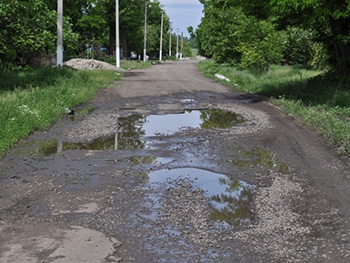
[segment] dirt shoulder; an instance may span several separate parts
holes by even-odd
[[[349,262],[350,240],[350,205],[349,166],[327,147],[318,136],[279,111],[263,98],[250,94],[242,94],[203,76],[197,69],[195,60],[160,63],[148,69],[125,72],[125,78],[108,89],[101,89],[92,101],[75,109],[75,116],[62,119],[46,132],[39,132],[20,143],[0,161],[0,262],[232,262]],[[183,128],[173,132],[166,131],[148,134],[145,126],[169,127],[182,122],[191,114],[199,112],[199,120],[211,123],[211,117],[219,113],[235,113],[241,121],[231,127]],[[224,189],[222,194],[208,194],[214,190],[213,184]],[[175,121],[170,117],[181,116]]]

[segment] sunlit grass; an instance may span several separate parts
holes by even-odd
[[[72,108],[89,100],[94,96],[100,87],[107,87],[114,80],[120,79],[120,76],[114,71],[77,71],[69,69],[42,68],[38,69],[32,69],[25,72],[14,72],[0,73],[0,125],[0,157],[19,140],[31,134],[33,131],[47,129],[56,121],[67,113],[67,108]]]
[[[203,61],[198,64],[200,69],[206,76],[215,78],[215,73],[221,74],[230,79],[230,82],[218,80],[228,85],[237,90],[268,96],[272,102],[280,107],[286,114],[291,115],[298,119],[316,131],[327,140],[328,143],[337,150],[339,154],[350,155],[350,92],[349,88],[350,78],[339,78],[330,72],[328,73],[317,70],[308,70],[298,66],[271,66],[270,71],[262,73],[256,73],[245,70],[241,70],[229,65],[222,65],[216,64],[212,61]]]

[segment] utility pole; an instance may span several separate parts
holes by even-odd
[[[144,48],[143,57],[143,61],[146,62],[146,48],[147,44],[146,46],[147,36],[147,10],[148,5],[147,0],[145,2],[145,14],[144,29]]]
[[[171,41],[172,40],[171,35],[172,30],[170,26],[169,31],[169,56],[170,58],[172,54],[171,49],[172,44]]]
[[[116,67],[120,68],[120,47],[119,30],[119,0],[116,0]]]
[[[180,59],[183,59],[183,54],[184,42],[183,31],[181,34],[181,52]]]
[[[63,0],[58,0],[57,9],[57,59],[56,57],[57,63],[57,67],[62,67],[63,65]]]
[[[160,42],[160,48],[159,61],[162,61],[162,48],[163,32],[163,18],[164,14],[162,11],[161,22],[161,27]]]
[[[176,40],[177,40],[176,53],[176,59],[178,59],[179,53],[178,45],[179,43],[178,42],[179,38],[178,40],[179,29],[177,29]]]

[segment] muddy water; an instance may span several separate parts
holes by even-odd
[[[42,143],[38,152],[46,156],[63,153],[67,151],[107,151],[128,152],[127,157],[120,157],[114,161],[124,163],[129,167],[141,167],[143,171],[135,173],[147,179],[147,187],[152,187],[160,184],[166,187],[178,183],[186,182],[194,189],[201,189],[210,207],[210,217],[218,227],[239,227],[245,225],[250,225],[254,223],[255,216],[251,209],[251,203],[253,199],[253,186],[244,181],[235,179],[233,175],[222,174],[203,169],[181,166],[181,161],[175,157],[167,157],[160,155],[151,155],[143,150],[154,150],[151,145],[166,141],[166,138],[172,138],[172,147],[181,140],[175,135],[183,131],[211,129],[227,129],[241,125],[244,121],[243,117],[235,113],[219,109],[193,110],[184,110],[180,113],[173,114],[153,115],[131,114],[125,109],[121,112],[127,116],[118,118],[118,128],[114,136],[98,138],[89,142],[72,142],[53,139]],[[227,156],[227,163],[245,170],[254,166],[262,166],[273,169],[285,169],[284,165],[275,160],[274,153],[255,148],[250,151],[239,148],[232,150],[236,154]],[[197,161],[195,155],[182,153],[196,166]],[[162,207],[156,195],[153,201],[153,207]],[[168,164],[178,163],[171,170]],[[164,165],[168,165],[168,169],[163,169]],[[148,167],[152,167],[149,171],[144,171]],[[91,179],[89,182],[82,182],[82,184],[91,183]],[[192,141],[189,137],[185,141]],[[193,142],[198,143],[195,137]]]
[[[250,209],[250,204],[252,200],[252,186],[247,183],[246,182],[234,179],[226,175],[200,169],[192,168],[179,168],[177,169],[156,170],[148,174],[150,184],[165,183],[174,181],[178,183],[184,181],[187,183],[191,184],[194,189],[198,188],[202,189],[209,200],[211,209],[211,219],[224,226],[229,225],[237,227],[243,225],[252,224],[254,220],[254,215]]]
[[[161,135],[171,135],[185,129],[200,129],[223,128],[229,128],[244,122],[243,118],[236,114],[228,111],[217,109],[211,109],[207,110],[185,110],[180,114],[152,115],[133,115],[118,118],[118,130],[114,136],[110,137],[98,138],[90,142],[78,143],[64,142],[56,140],[52,140],[43,145],[41,151],[44,155],[48,155],[67,150],[130,150],[147,148],[146,138]]]

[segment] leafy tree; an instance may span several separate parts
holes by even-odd
[[[163,19],[163,54],[167,46],[169,40],[165,33],[168,32],[170,25],[169,17],[165,13],[159,1],[154,1],[149,3],[148,7],[147,28],[147,53],[152,57],[158,57],[159,55],[160,40],[161,22],[162,13],[164,14]]]
[[[91,52],[94,58],[98,58],[101,54],[101,47],[108,47],[108,31],[107,22],[104,16],[105,10],[103,5],[93,5],[84,10],[84,15],[79,18],[76,23],[75,28],[76,32],[78,32],[80,45],[79,46],[79,53]]]
[[[243,68],[256,67],[262,70],[267,69],[270,63],[277,63],[281,61],[283,48],[281,45],[281,35],[276,31],[273,23],[269,20],[262,20],[257,17],[263,16],[261,12],[256,16],[246,15],[251,13],[251,4],[247,2],[224,0],[211,0],[209,1],[203,1],[205,15],[199,27],[196,31],[197,39],[197,43],[201,53],[214,58],[216,62],[223,63],[240,63]],[[242,4],[242,7],[237,7],[234,3]],[[246,8],[250,11],[245,13]]]
[[[241,54],[237,50],[238,40],[235,35],[235,33],[241,22],[241,18],[243,15],[240,9],[232,6],[227,6],[223,9],[219,6],[215,5],[215,1],[222,2],[218,0],[206,1],[204,7],[205,14],[199,26],[196,31],[196,35],[197,45],[199,49],[199,53],[206,56],[214,58],[218,63],[229,62],[235,62],[240,59]],[[208,5],[210,1],[211,5]]]
[[[246,0],[200,0],[204,7],[204,17],[196,32],[197,41],[200,51],[207,56],[212,56],[217,62],[230,62],[234,56],[232,52],[228,52],[233,46],[237,46],[237,31],[240,39],[237,50],[239,54],[234,60],[238,59],[242,66],[263,64],[277,62],[285,46],[288,51],[282,53],[284,61],[290,64],[299,63],[317,65],[324,63],[327,58],[329,63],[336,69],[338,73],[344,75],[350,73],[350,5],[348,0],[264,0],[260,1]],[[253,21],[253,23],[241,23],[241,19]],[[225,12],[231,14],[231,18],[224,15]],[[237,13],[243,14],[238,19]],[[259,37],[254,38],[259,30]]]
[[[130,57],[130,51],[136,50],[132,43],[142,43],[142,38],[143,40],[141,29],[143,24],[144,18],[144,1],[140,0],[133,0],[129,1],[119,1],[119,15],[120,33],[122,48],[124,53],[124,57]],[[115,51],[115,42],[116,38],[115,34],[116,30],[115,25],[115,0],[101,0],[100,2],[105,7],[105,12],[102,17],[105,17],[109,31],[109,51],[111,55],[114,49]],[[139,44],[138,50],[141,46]]]
[[[196,34],[194,28],[191,26],[190,25],[187,29],[188,33],[190,34],[190,38],[188,40],[189,46],[192,48],[197,48],[196,38]]]
[[[44,55],[55,52],[56,48],[56,44],[57,28],[56,24],[57,16],[56,10],[51,10],[47,5],[46,1],[42,0],[30,0],[26,1],[14,0],[3,0],[0,4],[0,58],[2,67],[12,63],[16,63],[22,65],[30,64],[36,59]],[[73,24],[68,16],[64,18],[64,29],[65,49],[72,49],[76,47],[78,39],[78,35],[72,30]]]
[[[0,4],[0,57],[3,66],[9,62],[14,62],[15,59],[19,63],[24,64],[30,62],[33,57],[42,55],[53,50],[55,46],[55,40],[56,36],[53,32],[53,28],[56,24],[56,13],[49,10],[43,0],[30,0],[26,1],[12,0],[3,0]]]
[[[55,51],[57,30],[56,22],[57,16],[57,0],[30,0],[26,1],[18,0],[2,0],[0,4],[0,55],[1,67],[13,62],[24,64],[30,63],[35,58]],[[92,45],[97,46],[108,46],[110,55],[115,49],[115,0],[77,0],[64,2],[64,42],[64,49],[66,54],[75,56],[86,52],[87,48]],[[131,50],[142,55],[143,48],[145,3],[147,3],[148,12],[147,23],[148,30],[147,39],[147,50],[151,53],[155,54],[159,52],[159,42],[161,17],[164,12],[164,22],[163,47],[165,52],[169,43],[167,32],[170,26],[169,18],[165,13],[159,1],[131,0],[121,0],[120,5],[120,26],[121,46],[125,57],[129,57]]]
[[[191,38],[195,38],[195,32],[193,27],[192,26],[188,26],[190,27],[187,27],[187,30],[191,37]]]
[[[238,39],[239,43],[237,49],[242,54],[240,63],[243,68],[255,67],[261,71],[266,71],[269,69],[269,65],[273,64],[280,63],[282,59],[282,55],[284,47],[281,33],[276,31],[274,26],[269,20],[259,20],[253,17],[247,17],[235,33],[235,35]]]
[[[144,27],[145,9],[145,0],[133,0],[129,1],[119,1],[119,19],[121,43],[124,57],[129,57],[131,50],[141,55],[143,52]],[[161,18],[161,13],[164,12],[159,1],[154,1],[150,2],[147,2],[147,49],[151,52],[156,49],[154,44],[155,42],[159,48],[159,42]],[[109,35],[109,50],[111,55],[115,46],[115,0],[100,0],[98,3],[104,7],[100,14],[105,18],[107,24]],[[164,14],[164,32],[167,32],[170,25],[169,18]],[[164,38],[163,43],[167,43],[168,41],[164,34]]]
[[[285,24],[290,25],[292,21],[293,23],[315,32],[317,39],[327,47],[330,61],[339,74],[344,75],[350,73],[350,6],[348,0],[301,0],[292,0],[288,1],[276,0],[270,0],[271,6],[274,11],[281,19]],[[295,14],[299,13],[294,21],[290,19],[291,15]]]
[[[297,27],[289,27],[284,31],[285,41],[285,49],[283,53],[283,62],[289,65],[296,64],[309,65],[312,59],[312,53],[313,45],[314,41],[312,41],[313,37],[313,33],[309,30],[305,30],[301,28]]]
[[[89,12],[94,6],[98,6],[99,0],[89,0],[91,1],[83,0],[79,0],[69,1],[63,0],[63,12],[65,17],[69,17],[73,25],[73,31],[78,31],[76,26],[80,18]],[[51,10],[57,10],[57,0],[45,0],[46,4],[47,2],[47,7]]]

